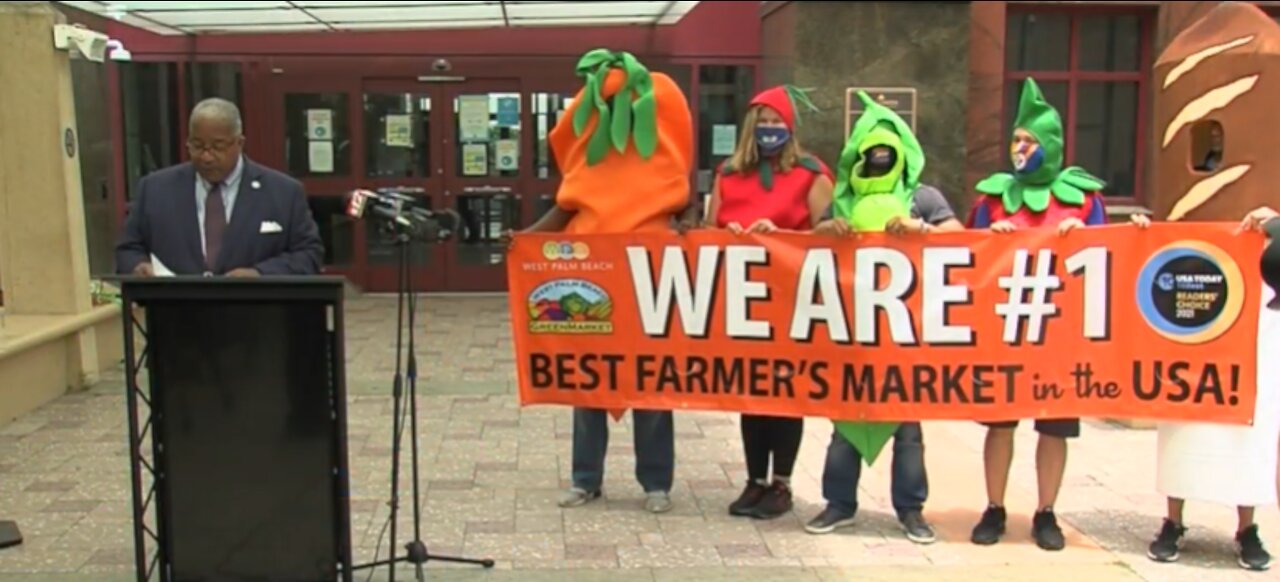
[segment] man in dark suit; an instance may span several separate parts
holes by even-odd
[[[228,101],[215,98],[200,102],[191,113],[188,146],[191,162],[157,171],[141,179],[116,250],[117,272],[142,276],[155,276],[152,256],[175,275],[223,275],[235,277],[253,277],[261,275],[306,275],[320,272],[324,248],[300,182],[280,172],[255,164],[243,155],[242,123],[238,108]]]

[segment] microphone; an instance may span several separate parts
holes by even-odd
[[[366,190],[356,190],[351,193],[347,207],[347,215],[356,219],[362,219],[366,212],[372,212],[375,217],[394,222],[406,227],[411,225],[410,221],[401,215],[402,202],[393,200],[378,193]]]
[[[359,219],[369,215],[374,217],[388,230],[396,234],[406,234],[412,239],[430,242],[444,241],[451,237],[461,221],[460,217],[455,211],[448,209],[438,213],[412,205],[417,199],[400,193],[376,192],[360,189],[351,192],[347,206],[346,214],[352,218]]]

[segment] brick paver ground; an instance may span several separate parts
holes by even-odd
[[[1010,493],[1010,533],[1002,545],[976,548],[966,539],[984,504],[981,464],[982,428],[971,423],[927,423],[926,438],[931,497],[925,514],[939,529],[940,542],[918,547],[901,536],[889,504],[887,462],[864,472],[858,527],[826,536],[806,535],[801,524],[821,509],[820,478],[830,423],[810,418],[794,485],[798,502],[795,513],[767,523],[728,517],[726,507],[742,487],[743,471],[736,415],[695,413],[677,414],[677,479],[674,511],[657,517],[641,511],[643,495],[633,478],[634,458],[627,423],[613,425],[604,501],[564,511],[554,503],[569,474],[571,425],[568,410],[556,407],[520,408],[513,392],[513,365],[505,299],[500,297],[440,298],[425,300],[426,334],[419,339],[424,379],[420,400],[424,537],[433,552],[496,559],[493,572],[432,563],[431,580],[741,581],[746,574],[767,580],[847,580],[911,582],[929,580],[1161,581],[1280,580],[1280,573],[1247,573],[1235,567],[1232,553],[1233,509],[1192,505],[1187,514],[1193,528],[1179,565],[1155,565],[1145,558],[1146,545],[1159,526],[1165,502],[1153,491],[1155,433],[1093,422],[1072,448],[1067,480],[1058,511],[1068,530],[1069,549],[1056,553],[1041,552],[1029,540],[1029,516],[1034,504],[1034,432],[1021,430]],[[133,580],[131,515],[122,380],[118,372],[90,391],[68,395],[0,429],[0,517],[17,519],[27,539],[22,547],[0,551],[0,581],[96,581]],[[390,464],[388,370],[394,361],[394,299],[365,297],[348,304],[349,437],[354,538],[358,561],[370,560],[387,516],[385,500]],[[1260,511],[1263,537],[1280,551],[1280,517],[1274,507]],[[400,568],[397,579],[412,579],[409,568]]]

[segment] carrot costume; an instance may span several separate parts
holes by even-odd
[[[667,231],[672,229],[673,217],[690,205],[689,182],[693,161],[692,117],[686,96],[669,76],[650,72],[630,54],[599,49],[585,54],[578,63],[577,73],[585,83],[549,136],[550,147],[563,176],[555,201],[560,210],[571,214],[561,231],[571,235]],[[674,431],[672,411],[632,411],[636,457],[636,477],[647,494],[646,509],[656,514],[672,508],[669,494],[674,480]],[[559,503],[561,507],[574,507],[601,497],[609,434],[606,414],[599,410],[575,409],[572,462],[572,486]],[[625,410],[608,411],[618,421]]]
[[[586,81],[548,138],[563,177],[555,199],[560,208],[575,213],[563,231],[570,234],[657,232],[671,229],[671,217],[689,204],[689,177],[693,161],[693,141],[692,116],[685,96],[672,78],[660,73],[651,73],[629,53],[596,49],[581,57],[576,72]],[[615,420],[620,419],[624,410],[612,410]]]
[[[586,54],[578,63],[577,73],[587,81],[548,138],[563,177],[555,199],[558,206],[575,214],[563,232],[581,234],[665,231],[671,228],[671,217],[689,204],[689,179],[693,162],[693,131],[691,114],[686,96],[669,76],[650,72],[630,54],[598,49]]]

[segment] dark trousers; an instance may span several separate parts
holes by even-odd
[[[902,423],[894,435],[891,484],[891,495],[894,508],[900,519],[905,513],[922,510],[928,494],[928,483],[924,460],[924,450],[922,430],[920,423]],[[830,506],[849,516],[856,514],[858,508],[857,494],[862,468],[862,456],[839,432],[834,431],[828,448],[823,477],[823,495]]]
[[[769,475],[771,457],[773,464],[773,475],[787,478],[791,476],[797,459],[804,429],[803,418],[760,416],[743,414],[741,418],[741,430],[749,478],[754,481],[764,481]]]

